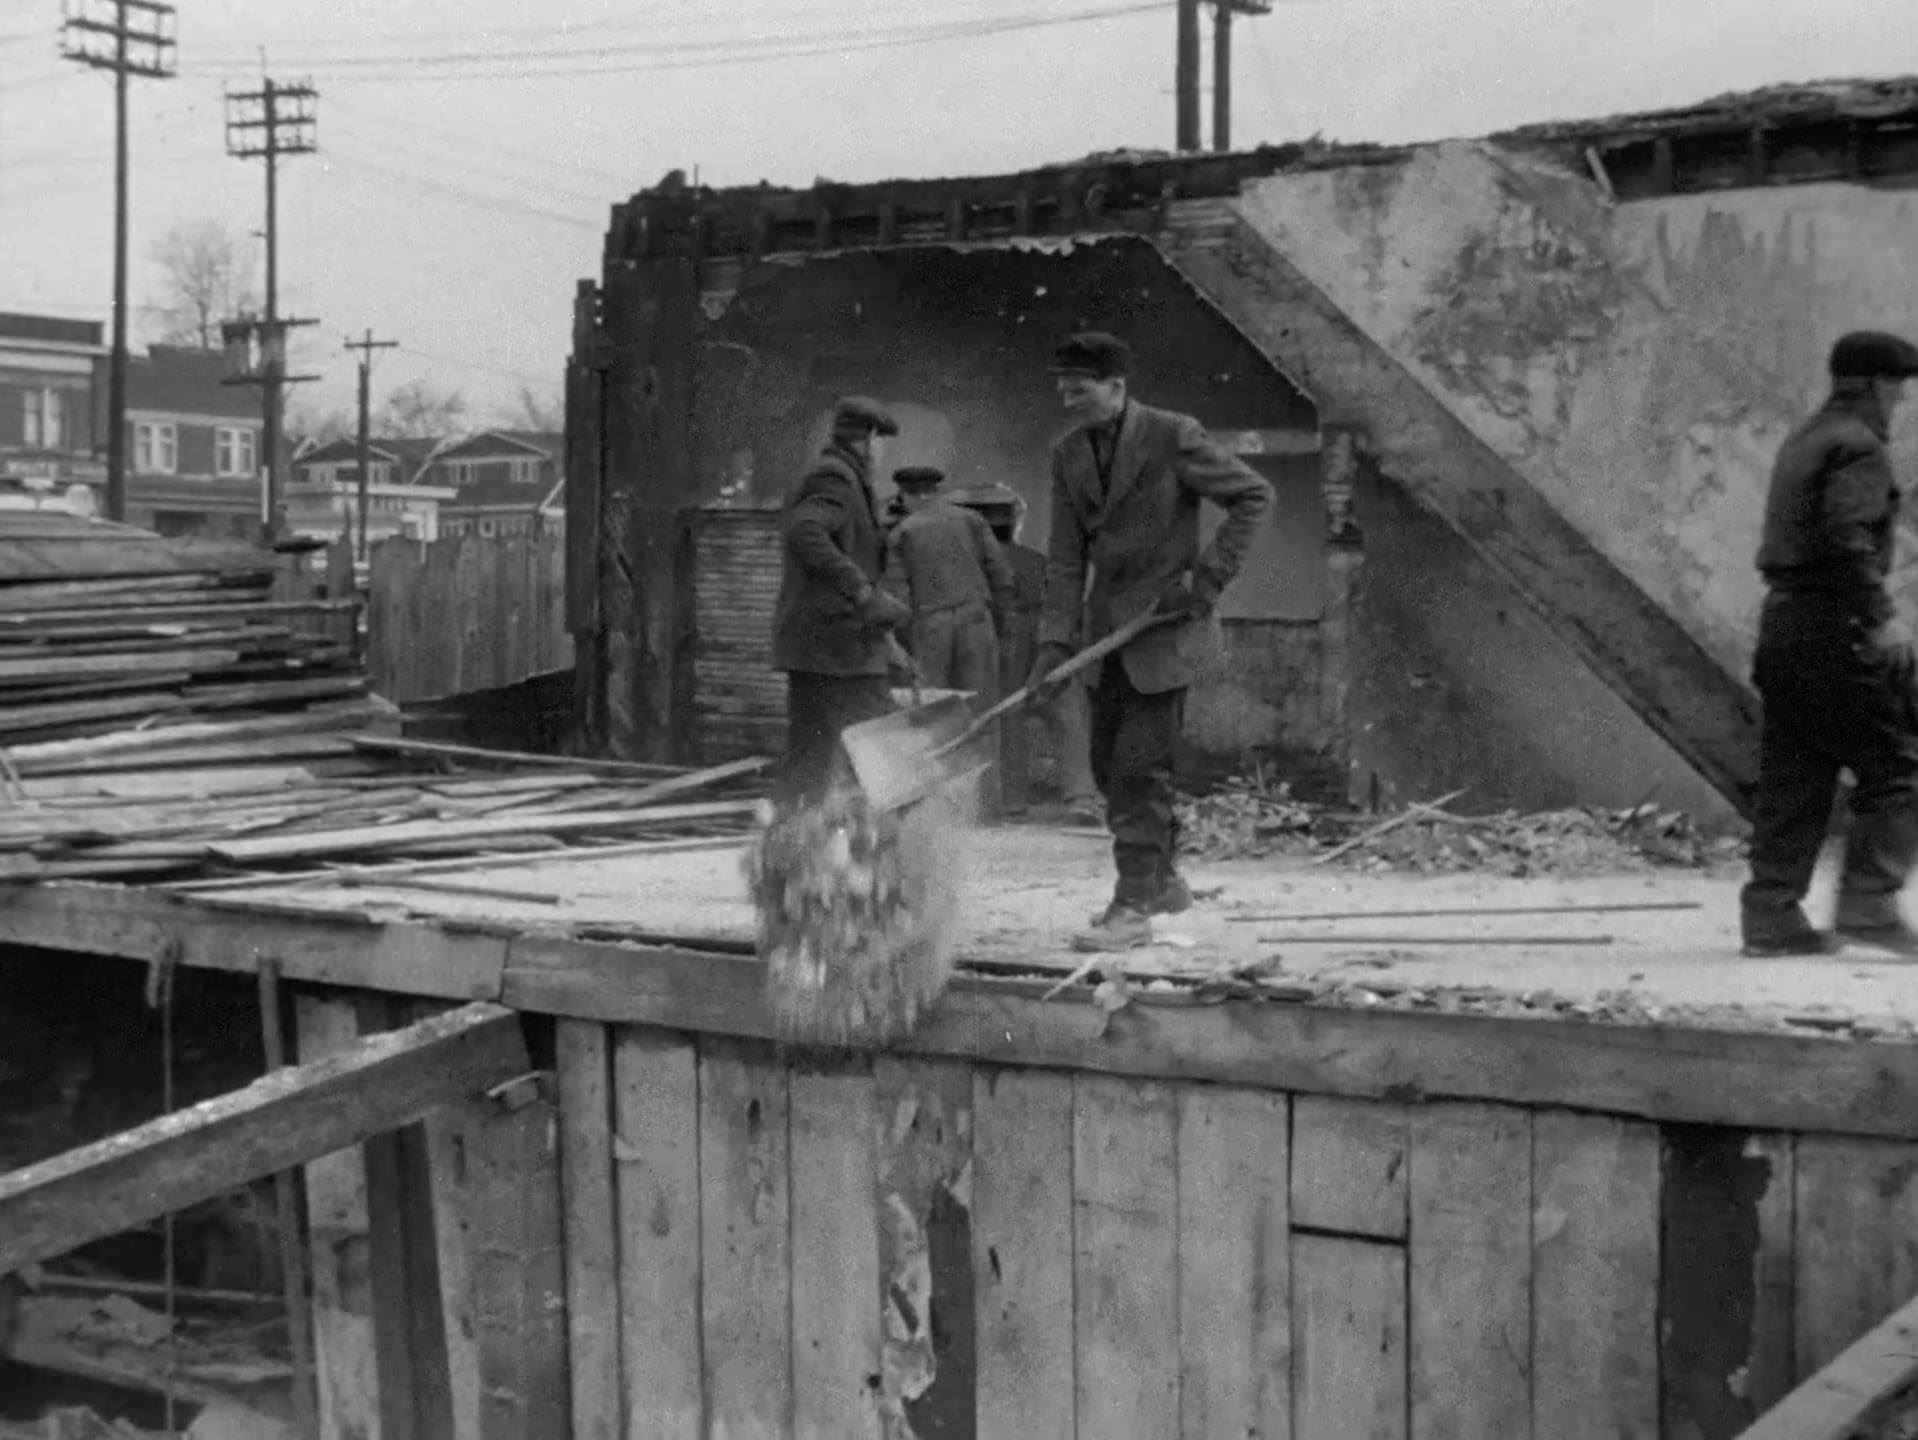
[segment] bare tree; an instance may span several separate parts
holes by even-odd
[[[560,403],[548,394],[538,392],[530,385],[522,384],[516,401],[508,406],[501,407],[499,413],[508,427],[536,432],[557,433],[564,427]]]
[[[221,322],[258,303],[253,283],[254,259],[250,243],[221,222],[211,218],[179,223],[163,235],[153,246],[152,257],[161,274],[161,305],[164,318],[163,342],[209,349],[219,348]]]
[[[441,437],[457,433],[463,423],[467,408],[464,396],[457,390],[441,391],[424,381],[411,381],[390,390],[374,420],[376,433],[397,437]]]
[[[353,438],[357,432],[355,419],[347,411],[335,408],[324,412],[295,405],[287,416],[287,428],[289,435],[301,439],[311,439],[323,443],[335,440]]]

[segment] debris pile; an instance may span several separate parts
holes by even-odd
[[[1340,811],[1295,800],[1283,785],[1272,789],[1242,780],[1181,801],[1182,847],[1193,857],[1210,861],[1294,855],[1364,870],[1433,873],[1470,871],[1514,877],[1619,873],[1664,866],[1698,868],[1738,858],[1741,842],[1705,836],[1687,815],[1646,804],[1621,810],[1578,808],[1525,814],[1511,810],[1489,815],[1458,815],[1438,804],[1416,805],[1387,817]]]
[[[965,859],[966,814],[958,798],[939,794],[897,813],[875,811],[856,788],[839,788],[816,805],[762,812],[762,824],[743,861],[757,917],[757,950],[767,964],[766,993],[782,1039],[833,1048],[880,1044],[909,1035],[944,990],[952,970],[952,948]]]

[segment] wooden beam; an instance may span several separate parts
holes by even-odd
[[[41,1261],[422,1118],[439,1107],[521,1074],[529,1068],[518,1017],[496,1005],[475,1003],[400,1030],[364,1039],[335,1056],[274,1072],[241,1089],[0,1177],[0,1274]]]
[[[500,993],[507,947],[501,936],[415,925],[384,925],[357,913],[292,920],[203,904],[154,889],[78,882],[0,886],[0,943],[149,962],[176,950],[181,965],[247,974],[256,974],[265,927],[271,926],[283,981],[366,988],[453,1000],[496,999]]]
[[[924,1029],[898,1048],[911,1053],[958,1056],[988,1063],[1219,1082],[1300,1093],[1407,1101],[1472,1100],[1749,1128],[1912,1138],[1918,1128],[1918,1046],[1673,1027],[1384,1011],[1251,1000],[1155,1004],[1146,992],[1113,1016],[1076,994],[1045,1003],[1017,983],[961,976]],[[624,947],[525,935],[512,941],[502,1000],[518,1009],[681,1030],[771,1039],[776,1033],[762,998],[762,965],[752,958],[681,949]]]
[[[325,832],[311,832],[214,843],[206,849],[222,861],[240,863],[386,850],[403,845],[525,834],[570,834],[607,833],[656,825],[750,816],[757,802],[741,800],[664,805],[641,809],[576,812],[537,813],[460,821],[426,820]]]
[[[1918,1411],[1918,1300],[1913,1300],[1893,1313],[1784,1398],[1742,1433],[1738,1440],[1848,1440],[1869,1433],[1865,1428]]]

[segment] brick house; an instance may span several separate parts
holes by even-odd
[[[255,388],[223,385],[224,361],[221,351],[156,345],[144,356],[129,356],[127,377],[128,447],[127,521],[165,534],[252,537],[258,532],[262,511],[260,396]],[[104,364],[96,387],[104,410]]]
[[[96,511],[106,469],[96,455],[96,440],[105,433],[97,425],[95,393],[96,366],[104,380],[103,325],[99,322],[0,312],[0,507],[55,508],[86,514]]]
[[[457,497],[440,509],[439,533],[445,537],[472,534],[486,537],[564,532],[563,485],[559,474],[562,435],[552,432],[494,429],[445,443],[431,458],[427,468],[430,483],[451,488]]]

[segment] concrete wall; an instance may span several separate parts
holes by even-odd
[[[1870,324],[1918,334],[1918,196],[1837,184],[1734,191],[1610,205],[1590,179],[1474,142],[1433,146],[1399,166],[1293,175],[1257,182],[1240,202],[1247,217],[1373,339],[1528,480],[1736,675],[1747,671],[1760,592],[1752,564],[1769,465],[1780,439],[1824,390],[1824,353],[1842,330]],[[1907,464],[1918,454],[1918,406],[1901,415],[1893,442]],[[1906,561],[1900,588],[1918,591],[1918,572]]]

